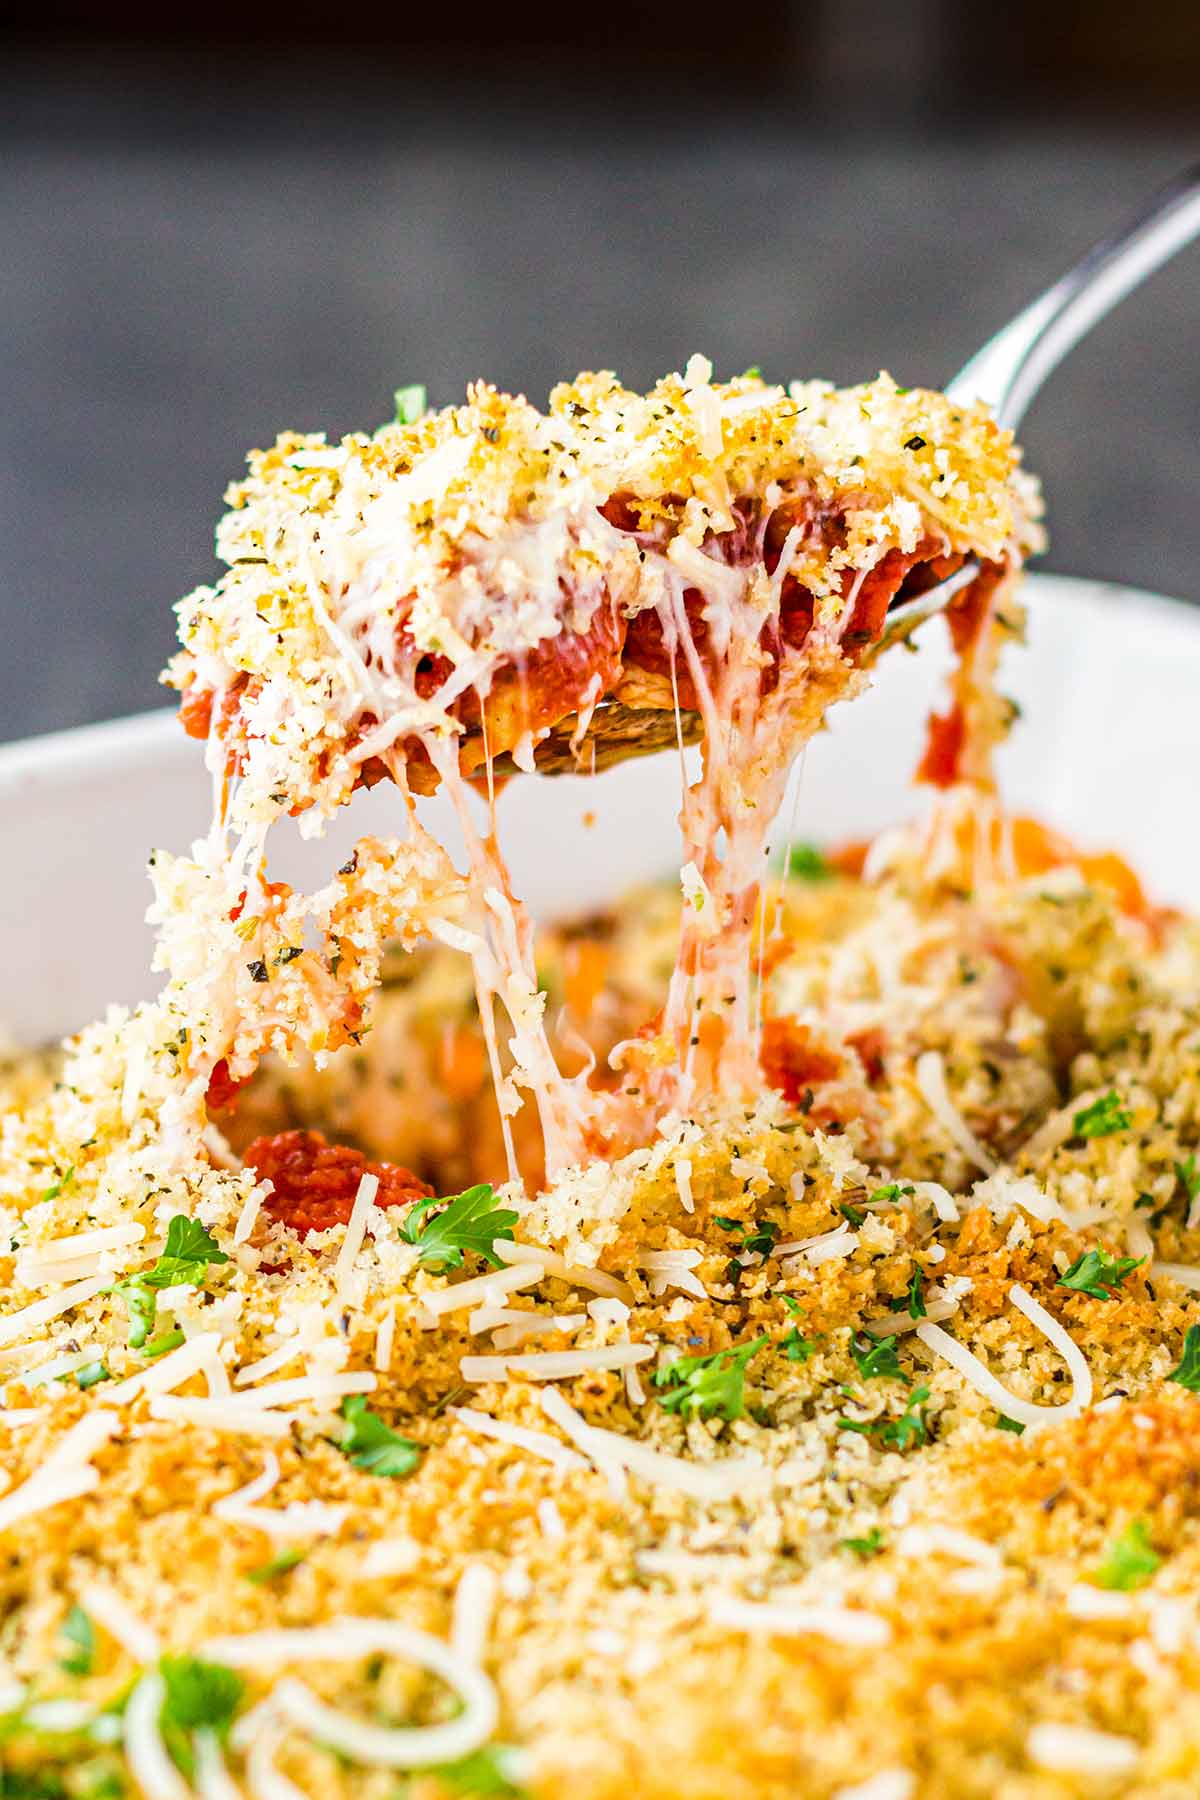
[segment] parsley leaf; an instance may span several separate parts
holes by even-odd
[[[1191,1325],[1185,1335],[1182,1354],[1179,1364],[1166,1378],[1193,1392],[1200,1392],[1200,1325]]]
[[[380,1477],[400,1478],[409,1476],[415,1472],[424,1453],[424,1447],[391,1429],[380,1416],[372,1412],[362,1395],[344,1397],[340,1411],[347,1427],[338,1444],[353,1466]]]
[[[1110,1090],[1090,1105],[1076,1112],[1073,1121],[1073,1134],[1079,1138],[1090,1139],[1111,1135],[1130,1129],[1132,1125],[1132,1114],[1121,1106],[1116,1090]]]
[[[884,1185],[872,1191],[869,1196],[869,1202],[873,1204],[883,1202],[893,1202],[903,1197],[914,1195],[915,1190],[913,1186],[893,1182]]]
[[[60,1196],[63,1192],[73,1181],[76,1173],[75,1165],[71,1164],[62,1176],[44,1190],[41,1196],[41,1203],[52,1201]]]
[[[1110,1300],[1118,1297],[1117,1292],[1131,1273],[1145,1262],[1145,1258],[1117,1258],[1102,1249],[1092,1249],[1081,1255],[1059,1280],[1057,1285],[1100,1299]]]
[[[163,1657],[158,1666],[166,1688],[159,1724],[161,1732],[174,1761],[190,1779],[194,1771],[191,1743],[192,1734],[201,1729],[210,1729],[223,1742],[226,1738],[244,1693],[244,1681],[235,1671],[223,1665],[184,1655]]]
[[[61,1667],[68,1673],[80,1677],[89,1675],[93,1669],[95,1657],[95,1636],[90,1616],[76,1603],[67,1614],[60,1631],[60,1636],[64,1643],[70,1647],[66,1654],[60,1658]]]
[[[995,1420],[996,1428],[1017,1435],[1023,1435],[1026,1429],[1025,1424],[1014,1419],[1003,1413],[998,1413]]]
[[[519,1214],[512,1210],[492,1206],[495,1196],[492,1185],[480,1184],[449,1198],[430,1197],[415,1204],[406,1214],[399,1227],[400,1238],[418,1248],[421,1264],[435,1271],[462,1267],[464,1250],[474,1251],[493,1266],[500,1266],[500,1259],[491,1247],[496,1238],[511,1240]],[[440,1206],[444,1211],[433,1213]]]
[[[1151,1546],[1147,1525],[1143,1519],[1133,1519],[1118,1539],[1111,1544],[1100,1566],[1092,1577],[1093,1584],[1108,1589],[1129,1591],[1143,1586],[1157,1572],[1162,1560]]]
[[[838,1548],[849,1551],[865,1560],[881,1553],[885,1547],[882,1530],[878,1527],[873,1527],[864,1537],[850,1537],[839,1540]]]
[[[783,870],[786,879],[811,883],[824,882],[832,877],[833,871],[823,854],[812,844],[803,843],[793,845],[789,848]]]
[[[178,1213],[169,1222],[164,1250],[152,1268],[134,1278],[148,1286],[158,1289],[179,1285],[202,1285],[208,1265],[228,1263],[229,1258],[201,1222]]]
[[[292,1547],[282,1551],[265,1563],[246,1572],[246,1579],[258,1586],[266,1586],[278,1577],[289,1572],[305,1560],[307,1551]]]
[[[163,1252],[151,1267],[115,1284],[113,1291],[123,1298],[128,1309],[130,1322],[128,1341],[130,1348],[139,1349],[145,1346],[154,1327],[156,1314],[156,1290],[179,1285],[202,1286],[209,1264],[226,1264],[229,1259],[202,1223],[179,1213],[170,1220]],[[176,1344],[157,1340],[155,1349],[147,1353],[160,1355]]]
[[[865,1380],[881,1378],[903,1379],[903,1373],[895,1349],[896,1339],[894,1335],[877,1339],[856,1339],[851,1346],[851,1352],[861,1377]]]
[[[454,1763],[435,1766],[433,1771],[443,1786],[455,1794],[485,1797],[495,1796],[499,1800],[517,1800],[526,1793],[517,1780],[519,1757],[512,1747],[499,1744],[489,1744]]]
[[[702,1356],[682,1357],[654,1373],[654,1385],[670,1391],[657,1396],[666,1410],[700,1418],[716,1416],[731,1421],[745,1414],[744,1385],[746,1368],[753,1356],[770,1341],[765,1335],[742,1344]]]
[[[411,384],[395,390],[395,420],[397,424],[410,425],[418,421],[427,411],[427,390],[423,384]]]
[[[756,1255],[764,1259],[771,1255],[779,1235],[779,1228],[772,1220],[756,1221],[749,1224],[727,1217],[714,1215],[714,1224],[727,1233],[741,1233],[740,1239],[733,1247],[737,1253],[726,1266],[724,1274],[726,1280],[735,1283],[740,1279],[743,1267],[740,1258],[747,1255]]]

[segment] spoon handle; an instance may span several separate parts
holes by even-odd
[[[983,399],[993,407],[1001,423],[1015,429],[1042,384],[1080,339],[1130,292],[1200,233],[1200,164],[1194,164],[1155,193],[1124,226],[1101,240],[1049,289],[996,334],[954,378],[945,391],[957,400]]]

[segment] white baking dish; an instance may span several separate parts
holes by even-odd
[[[22,1042],[44,1041],[98,1015],[109,1001],[131,1002],[152,992],[145,858],[153,846],[182,849],[206,828],[211,794],[199,746],[185,738],[171,712],[158,711],[124,721],[36,738],[0,750],[0,957],[0,1025]],[[1200,887],[1200,835],[1189,809],[1200,748],[1200,615],[1174,602],[1097,584],[1039,575],[1029,581],[1030,648],[1009,653],[1003,684],[1025,711],[1002,762],[1009,801],[1095,847],[1116,847],[1135,862],[1155,896],[1188,905]],[[594,906],[639,877],[666,873],[676,861],[677,763],[667,754],[593,779],[517,780],[501,799],[502,823],[518,886],[542,915]],[[908,784],[928,710],[948,662],[943,625],[924,627],[919,657],[896,651],[882,665],[873,694],[832,714],[830,730],[812,746],[798,775],[796,836],[823,842],[868,835],[910,813],[918,803]],[[324,841],[302,843],[293,827],[280,828],[273,873],[317,883],[343,859],[346,842],[364,830],[385,833],[397,815],[395,794],[380,788],[360,796]]]

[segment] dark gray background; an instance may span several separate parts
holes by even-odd
[[[617,79],[583,105],[505,79],[398,85],[365,65],[273,61],[262,83],[83,55],[55,60],[38,48],[8,58],[0,82],[0,738],[155,705],[157,672],[172,645],[171,601],[213,573],[211,530],[244,451],[286,425],[336,431],[383,420],[397,382],[425,381],[436,404],[453,400],[476,374],[541,398],[555,378],[585,366],[610,366],[638,385],[703,349],[726,375],[758,362],[771,377],[818,373],[848,382],[887,366],[904,383],[943,381],[985,337],[1153,186],[1200,152],[1200,133],[1184,111],[1117,121],[1046,105],[1015,118],[1005,109],[854,105],[722,104],[719,81],[671,105]],[[1107,324],[1057,377],[1025,427],[1029,464],[1046,479],[1055,569],[1117,578],[1198,600],[1200,250],[1193,250]]]

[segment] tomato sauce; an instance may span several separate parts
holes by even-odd
[[[348,1222],[363,1174],[373,1174],[380,1183],[374,1203],[381,1208],[406,1207],[432,1194],[434,1190],[401,1165],[369,1160],[361,1151],[347,1146],[329,1144],[321,1133],[307,1130],[292,1130],[253,1140],[244,1153],[243,1162],[263,1180],[271,1180],[273,1191],[263,1203],[263,1211],[302,1236]]]

